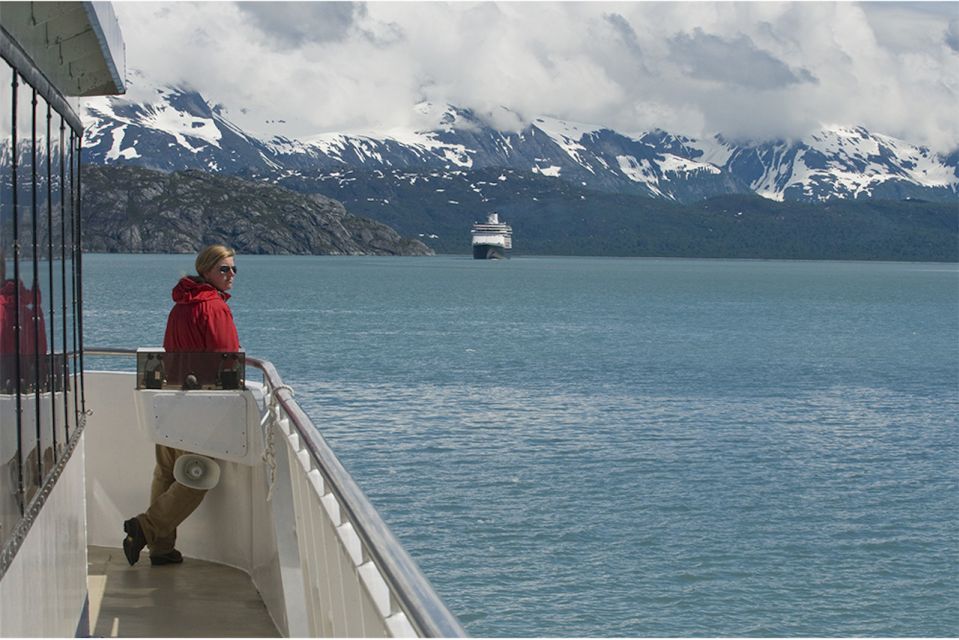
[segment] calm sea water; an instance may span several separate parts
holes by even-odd
[[[481,636],[956,636],[959,629],[959,265],[923,264],[531,258],[489,263],[465,258],[241,257],[232,306],[246,351],[272,360],[335,450],[469,633]],[[92,255],[84,259],[86,345],[134,347],[161,344],[171,285],[191,267],[192,256]]]

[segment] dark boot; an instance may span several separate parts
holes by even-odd
[[[127,535],[123,541],[123,549],[126,557],[131,567],[138,561],[140,553],[147,543],[146,539],[139,524],[137,518],[131,518],[123,523],[124,530]]]
[[[150,561],[153,566],[157,566],[171,564],[178,564],[183,562],[183,556],[178,550],[174,549],[165,553],[154,555],[150,554]]]

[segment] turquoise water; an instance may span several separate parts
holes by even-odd
[[[463,257],[361,258],[240,256],[233,307],[244,349],[273,361],[301,403],[469,633],[480,636],[956,636],[959,626],[959,265],[925,264],[533,258],[488,263]],[[192,256],[86,256],[84,261],[86,346],[147,346],[161,343],[171,287],[190,268]]]

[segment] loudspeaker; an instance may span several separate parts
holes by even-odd
[[[174,476],[176,481],[183,485],[193,489],[206,490],[214,488],[218,483],[220,475],[220,467],[214,460],[205,456],[194,454],[183,454],[176,461],[174,468]]]

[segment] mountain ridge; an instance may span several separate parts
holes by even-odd
[[[233,125],[220,107],[192,89],[160,87],[153,99],[141,101],[105,98],[87,103],[84,151],[88,164],[119,168],[140,166],[169,174],[194,170],[276,187],[308,197],[333,198],[350,212],[382,222],[436,252],[467,253],[470,225],[494,209],[513,226],[515,253],[807,259],[959,260],[959,196],[959,150],[946,156],[862,128],[835,127],[803,141],[744,145],[718,136],[704,142],[658,129],[631,137],[610,129],[541,116],[515,131],[492,129],[470,111],[444,105],[418,105],[434,123],[429,127],[365,133],[327,133],[299,140],[285,137],[258,138]]]
[[[830,126],[794,142],[733,143],[719,133],[710,139],[698,140],[656,129],[633,137],[604,127],[539,116],[518,131],[500,131],[489,126],[468,109],[422,103],[415,108],[433,115],[435,127],[365,133],[328,133],[297,139],[275,136],[264,140],[243,131],[227,119],[220,108],[193,89],[161,87],[150,104],[111,97],[87,101],[83,117],[90,123],[83,141],[88,160],[96,164],[136,164],[163,171],[191,169],[228,173],[257,172],[287,176],[303,170],[388,169],[408,168],[423,171],[471,170],[501,168],[535,173],[601,191],[630,194],[688,203],[727,193],[753,193],[777,201],[826,202],[837,199],[923,199],[949,202],[959,198],[959,150],[946,155],[859,127]]]

